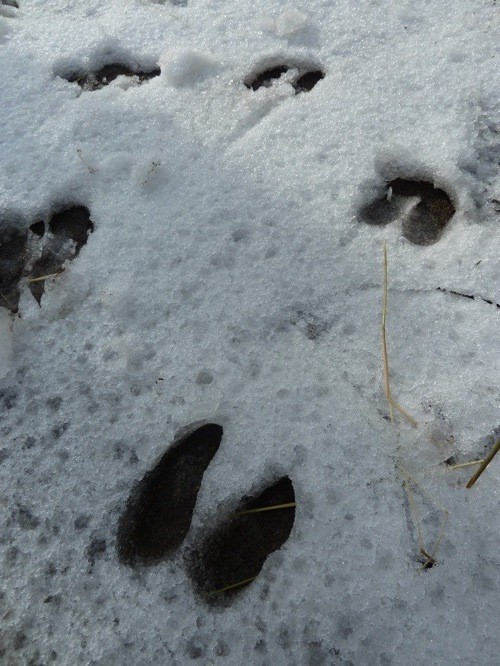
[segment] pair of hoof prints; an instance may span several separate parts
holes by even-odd
[[[431,245],[438,241],[442,235],[446,226],[455,213],[455,208],[450,197],[443,189],[437,188],[429,181],[397,178],[387,183],[385,193],[361,208],[359,215],[361,220],[372,225],[385,225],[401,218],[403,236],[412,243],[419,245]]]
[[[141,70],[139,66],[131,67],[124,63],[112,62],[95,71],[86,72],[82,70],[73,71],[63,76],[68,82],[76,82],[83,90],[92,91],[101,89],[113,81],[119,76],[134,77],[139,84],[161,75],[161,70],[158,66]],[[304,66],[294,66],[286,64],[282,64],[268,68],[249,77],[245,81],[245,86],[254,91],[262,87],[271,87],[275,81],[292,69],[298,70],[290,81],[296,94],[311,91],[318,82],[324,78],[324,72],[319,69],[311,68]]]
[[[24,278],[28,278],[28,286],[39,304],[44,291],[44,276],[56,274],[62,270],[65,261],[76,257],[94,229],[89,210],[83,206],[73,206],[59,211],[46,220],[40,220],[33,223],[26,230],[18,220],[12,219],[1,223],[2,235],[0,239],[0,305],[14,313],[18,311],[18,304],[20,295],[19,284]]]
[[[174,444],[134,487],[119,522],[117,534],[117,548],[119,559],[123,564],[133,567],[151,566],[167,558],[181,547],[188,533],[204,473],[219,449],[223,435],[223,429],[219,424],[209,423],[195,429]],[[215,604],[239,592],[256,578],[268,556],[286,542],[291,532],[295,516],[295,495],[291,480],[286,475],[255,495],[243,498],[236,509],[217,524],[208,536],[185,556],[189,573],[199,593],[210,603]]]
[[[291,69],[296,69],[297,73],[293,77],[290,82],[296,94],[311,91],[320,80],[324,78],[324,73],[319,69],[313,69],[305,67],[294,67],[287,65],[276,65],[248,78],[245,82],[246,87],[255,91],[262,87],[271,87],[274,81],[278,80]]]

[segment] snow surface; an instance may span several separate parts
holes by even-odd
[[[451,455],[462,461],[481,457],[500,424],[499,286],[500,114],[500,6],[492,0],[310,0],[306,3],[188,0],[187,5],[149,0],[19,0],[20,7],[0,6],[0,220],[15,216],[25,227],[65,205],[87,205],[96,230],[60,277],[48,281],[40,308],[24,285],[18,315],[9,323],[0,311],[1,440],[0,653],[7,664],[325,664],[494,664],[500,653],[499,461],[494,461],[472,490],[463,488],[471,470],[450,472],[441,463]],[[200,421],[224,426],[222,446],[205,474],[185,548],[189,548],[245,495],[286,474],[292,479],[298,504],[293,532],[284,547],[270,556],[257,580],[222,609],[206,607],[189,579],[181,552],[152,568],[134,570],[117,563],[116,526],[132,487],[185,428]],[[399,222],[380,227],[360,223],[357,212],[389,181],[398,177],[430,180],[450,194],[457,211],[437,244],[417,247],[403,238]],[[383,239],[388,245],[390,285],[388,330],[393,394],[420,424],[390,426],[383,389],[380,332]],[[96,69],[113,61],[146,68],[159,63],[162,74],[140,85],[121,77],[92,93],[62,78],[73,69]],[[280,63],[323,69],[325,76],[311,92],[295,95],[287,75],[255,92],[243,85],[248,76]],[[424,537],[429,549],[437,538],[446,507],[451,515],[433,567],[424,572],[400,465],[420,483]]]

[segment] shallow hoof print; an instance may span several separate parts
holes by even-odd
[[[246,87],[255,91],[263,87],[269,88],[278,80],[291,69],[295,68],[299,71],[289,82],[292,86],[296,94],[311,91],[320,80],[324,78],[324,73],[318,69],[314,69],[310,70],[304,67],[298,67],[283,64],[274,66],[266,69],[253,76],[248,77],[245,81]]]
[[[218,450],[222,439],[223,429],[219,424],[209,423],[198,428],[175,443],[133,489],[124,512],[120,519],[117,534],[117,548],[119,560],[129,566],[145,566],[155,564],[170,554],[181,545],[189,530],[194,509],[204,473]]]
[[[69,75],[61,76],[69,82],[76,82],[83,90],[90,91],[100,90],[120,76],[135,77],[137,83],[142,83],[150,79],[160,75],[161,71],[159,67],[142,70],[138,68],[134,69],[124,64],[118,62],[107,64],[97,71],[91,72],[73,72]]]
[[[44,277],[56,275],[62,271],[65,261],[73,259],[78,256],[79,252],[88,239],[89,234],[94,231],[94,225],[90,218],[90,212],[85,206],[74,206],[58,212],[51,217],[48,223],[48,228],[50,236],[44,245],[40,257],[33,263],[28,285],[32,294],[39,304],[44,292]],[[42,221],[32,224],[30,228],[33,233],[43,238],[45,231],[45,223]]]
[[[236,512],[217,527],[189,557],[189,569],[194,582],[199,592],[208,604],[213,605],[224,604],[231,597],[239,593],[257,577],[269,555],[282,547],[289,538],[295,520],[295,495],[292,482],[288,477],[283,477],[258,495],[242,501]]]

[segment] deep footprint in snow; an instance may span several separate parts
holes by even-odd
[[[124,512],[120,519],[117,534],[117,548],[120,561],[130,566],[139,565],[150,565],[156,563],[180,546],[187,534],[191,524],[192,516],[204,473],[219,448],[224,430],[219,424],[210,423],[199,427],[175,443],[133,489]]]
[[[60,211],[52,216],[47,224],[42,220],[32,223],[28,229],[12,222],[0,222],[0,305],[14,313],[18,311],[20,293],[19,284],[23,278],[28,278],[28,287],[39,304],[44,291],[44,279],[36,279],[61,272],[64,262],[75,258],[87,240],[89,234],[94,229],[89,210],[82,206],[74,206]],[[33,261],[33,255],[39,257]]]
[[[440,239],[446,226],[455,213],[455,208],[449,195],[442,189],[435,187],[433,183],[426,181],[397,178],[387,184],[384,195],[363,207],[359,214],[361,220],[368,224],[377,225],[384,225],[402,218],[402,229],[404,237],[414,244],[423,245],[432,245]],[[407,210],[409,199],[414,199],[414,204]]]
[[[295,495],[292,481],[287,477],[283,477],[257,495],[243,500],[234,514],[218,525],[214,530],[189,557],[189,569],[196,586],[209,604],[221,603],[229,596],[236,594],[253,581],[259,573],[269,555],[283,546],[289,537],[294,523],[295,515]],[[269,507],[275,507],[264,511],[253,511]]]
[[[90,212],[85,206],[75,206],[60,211],[52,216],[48,223],[48,229],[50,233],[46,238],[41,255],[33,264],[30,273],[30,278],[35,279],[41,276],[55,274],[61,271],[65,261],[77,257],[82,247],[87,241],[89,234],[93,232],[94,226],[90,218]],[[44,291],[44,280],[36,282],[29,283],[30,291],[39,304]],[[45,224],[42,220],[31,225],[30,230],[40,237],[44,236]]]
[[[274,81],[278,80],[282,75],[287,73],[293,66],[289,65],[277,65],[266,69],[253,76],[246,79],[245,85],[249,88],[255,91],[262,87],[271,87]],[[324,73],[318,69],[309,69],[305,67],[295,67],[299,72],[290,82],[294,89],[296,94],[311,91],[318,82],[324,78]]]
[[[90,91],[98,90],[109,84],[119,76],[135,77],[137,83],[141,83],[155,77],[160,75],[161,71],[159,67],[143,70],[139,68],[134,69],[122,63],[115,62],[106,65],[94,72],[74,71],[67,75],[60,75],[69,82],[76,82],[83,90]]]

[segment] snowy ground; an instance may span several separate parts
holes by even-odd
[[[476,460],[491,446],[500,423],[499,287],[500,133],[500,6],[492,0],[313,0],[299,3],[187,0],[187,6],[143,0],[19,0],[19,8],[0,4],[0,234],[13,227],[23,230],[68,206],[87,206],[95,231],[61,276],[48,280],[39,308],[23,275],[18,316],[0,308],[1,535],[0,658],[7,664],[340,664],[495,664],[500,653],[499,459],[494,461],[471,491],[464,488],[472,470],[449,471],[443,460]],[[177,552],[152,567],[130,567],[118,562],[116,530],[134,483],[150,470],[180,433],[206,421],[224,426],[222,445],[204,475],[189,534]],[[192,581],[184,557],[246,494],[256,493],[284,474],[292,479],[297,503],[294,527],[286,544],[269,557],[256,581],[218,608],[205,604]],[[395,178],[426,180],[446,192],[457,211],[434,245],[416,245],[404,238],[400,220],[383,226],[366,224],[358,214]],[[383,241],[387,240],[390,287],[387,325],[393,394],[420,424],[416,430],[398,416],[392,428],[383,389],[380,325]],[[162,74],[141,83],[122,76],[93,92],[65,79],[113,63],[147,71],[159,66]],[[409,472],[427,549],[434,548],[447,509],[450,515],[433,567],[422,570],[417,527],[402,480]],[[243,84],[266,68],[283,64],[292,68],[270,87],[251,90]],[[296,95],[291,82],[305,67],[325,74],[311,91]],[[43,241],[30,232],[31,261],[40,255],[39,243],[53,241],[48,230]]]

